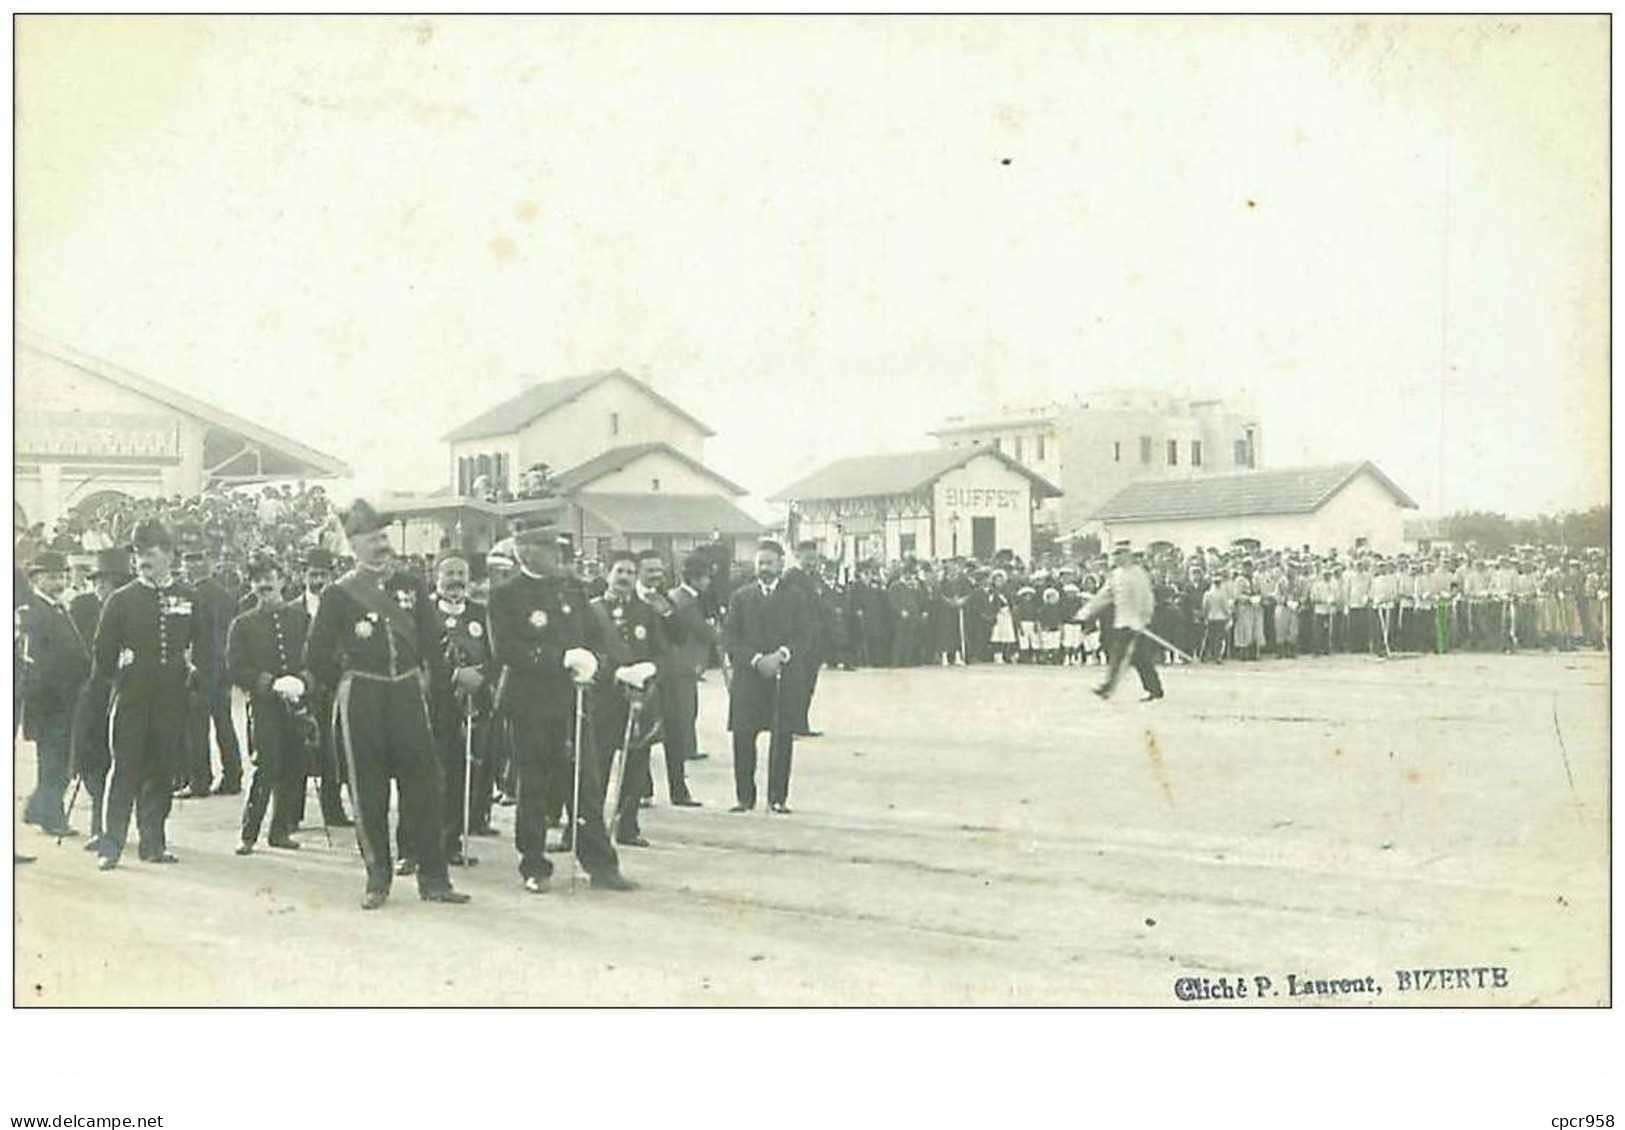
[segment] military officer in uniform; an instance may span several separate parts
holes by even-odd
[[[270,826],[268,842],[272,848],[295,850],[300,846],[292,837],[305,784],[309,730],[314,728],[307,700],[308,681],[303,677],[303,658],[309,623],[302,601],[286,601],[282,572],[274,558],[261,557],[248,564],[248,577],[256,598],[254,607],[235,618],[229,629],[226,648],[228,678],[248,694],[251,758],[254,769],[243,813],[237,855],[248,855],[254,850],[269,806]]]
[[[466,560],[456,555],[440,558],[436,570],[435,614],[441,629],[441,649],[452,672],[451,680],[430,701],[431,719],[446,783],[441,829],[448,860],[456,866],[474,862],[463,847],[465,835],[489,828],[492,797],[492,781],[487,753],[489,721],[496,678],[487,632],[487,607],[468,598],[470,567]]]
[[[190,686],[197,678],[192,656],[206,646],[192,591],[172,575],[174,537],[158,519],[146,519],[132,531],[139,577],[111,594],[101,616],[93,648],[95,672],[112,684],[109,726],[113,767],[99,867],[106,872],[118,867],[126,844],[133,809],[138,829],[138,856],[145,862],[168,864],[178,861],[168,850],[165,825],[171,804],[172,784],[186,750]]]
[[[514,575],[491,591],[487,630],[495,661],[502,666],[498,709],[507,716],[513,744],[518,793],[515,821],[515,841],[525,890],[540,894],[553,868],[545,854],[549,790],[567,799],[572,791],[571,768],[564,751],[573,731],[576,689],[591,686],[598,663],[590,647],[586,596],[571,574],[559,533],[543,518],[515,534],[514,541],[518,567]],[[602,815],[603,775],[588,733],[576,755],[581,797],[580,811],[571,813],[565,842],[587,870],[595,887],[625,890],[634,886],[620,874],[618,858],[608,838]]]
[[[27,802],[24,820],[55,836],[73,834],[67,826],[63,804],[70,777],[70,756],[73,713],[91,666],[89,646],[64,604],[70,570],[65,555],[50,549],[39,554],[26,570],[33,593],[28,603],[17,610],[24,639],[23,734],[36,743],[37,783]]]
[[[697,552],[683,561],[682,583],[667,594],[675,609],[673,649],[666,669],[661,676],[663,739],[670,804],[679,807],[699,807],[701,802],[692,797],[686,781],[686,761],[694,758],[698,752],[696,729],[698,706],[698,683],[705,670],[712,650],[720,642],[720,634],[705,614],[705,596],[712,582],[712,564]]]
[[[787,814],[794,737],[785,712],[788,685],[794,685],[796,662],[803,662],[816,630],[814,619],[817,613],[804,586],[782,584],[783,549],[776,541],[764,540],[757,548],[754,579],[733,592],[724,626],[724,643],[731,662],[729,728],[732,733],[736,802],[730,812],[752,811],[757,801],[756,767],[758,734],[769,731],[768,807],[771,812]]]
[[[307,685],[310,712],[318,725],[318,744],[312,751],[310,772],[319,777],[318,796],[324,825],[333,828],[346,828],[354,826],[344,809],[340,787],[344,779],[344,767],[335,747],[332,726],[332,701],[319,688]],[[303,606],[308,624],[314,622],[319,610],[323,593],[332,582],[336,563],[330,550],[317,546],[306,553],[303,590],[295,600]],[[304,821],[306,793],[300,790],[295,828]]]
[[[638,592],[640,558],[629,551],[618,551],[610,557],[606,593],[589,603],[594,650],[599,659],[593,719],[597,757],[607,772],[617,752],[624,746],[624,767],[617,795],[607,800],[615,843],[630,846],[649,846],[639,827],[638,812],[650,770],[649,755],[660,706],[655,677],[669,660],[668,625],[675,618],[675,608],[662,592],[650,591],[641,599]]]
[[[437,826],[441,787],[426,703],[436,686],[451,677],[438,646],[438,630],[429,596],[421,578],[396,567],[388,536],[391,519],[359,500],[342,517],[357,566],[327,588],[307,640],[305,665],[313,680],[336,703],[337,740],[344,753],[354,805],[357,837],[367,874],[363,910],[377,909],[386,902],[393,876],[390,861],[388,818],[390,778],[398,783],[402,820],[417,831],[417,879],[420,898],[433,902],[464,903],[470,897],[452,888]]]

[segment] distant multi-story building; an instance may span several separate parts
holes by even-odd
[[[1256,414],[1246,398],[1190,398],[1156,390],[1115,388],[1039,405],[1005,407],[982,414],[950,416],[932,433],[945,448],[990,446],[1060,487],[1063,493],[1042,503],[1037,518],[1064,536],[1088,526],[1096,508],[1132,483],[1150,479],[1184,478],[1256,469],[1262,465],[1262,437]]]

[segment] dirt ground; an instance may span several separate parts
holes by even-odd
[[[362,870],[353,838],[302,831],[303,851],[232,855],[241,798],[177,801],[169,828],[181,864],[161,869],[135,861],[104,875],[74,839],[62,845],[19,823],[19,846],[41,859],[15,871],[15,1001],[22,1005],[976,1004],[1175,1005],[1178,978],[1271,978],[1270,1004],[1439,1005],[1608,1004],[1608,777],[1607,659],[1583,654],[1273,661],[1166,671],[1167,700],[1142,706],[1133,679],[1106,705],[1087,693],[1096,671],[990,667],[825,673],[812,716],[828,736],[797,744],[791,816],[730,815],[731,770],[720,676],[702,685],[701,746],[712,754],[689,772],[704,809],[674,810],[662,802],[643,814],[651,849],[623,849],[624,871],[644,886],[634,894],[566,890],[564,857],[549,894],[527,897],[517,882],[509,809],[497,809],[503,840],[475,840],[481,864],[453,875],[475,901],[460,908],[421,903],[408,879],[381,913],[361,913]],[[1401,992],[1396,970],[1505,968],[1505,988],[1490,974],[1468,974],[1469,986]],[[1334,997],[1291,995],[1288,975],[1383,987]],[[33,776],[33,747],[19,745],[19,805]]]

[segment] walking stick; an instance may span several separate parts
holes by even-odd
[[[581,779],[582,749],[584,730],[584,708],[586,687],[578,683],[575,688],[574,744],[572,748],[573,774],[572,796],[569,817],[571,825],[570,880],[570,891],[575,891],[579,869],[577,840],[580,826],[579,810]]]
[[[780,722],[781,711],[780,707],[782,680],[782,668],[774,675],[773,717],[770,732],[767,773],[768,793],[767,810],[771,812],[771,784],[773,752],[776,748]]]
[[[964,624],[964,609],[962,604],[957,610],[959,641],[959,656],[961,665],[965,665],[967,661],[966,642]]]

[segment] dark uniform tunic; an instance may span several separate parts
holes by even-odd
[[[270,837],[274,842],[288,837],[297,825],[305,784],[310,731],[314,726],[307,701],[301,711],[271,689],[272,682],[285,675],[302,675],[304,650],[309,624],[303,605],[295,604],[268,610],[258,607],[235,618],[228,631],[226,654],[229,680],[247,692],[254,773],[243,813],[241,840],[252,845],[258,838],[268,805],[270,809]]]
[[[192,589],[174,580],[162,588],[145,579],[136,579],[112,593],[100,619],[94,647],[95,673],[111,682],[110,741],[113,763],[102,855],[119,859],[126,845],[132,808],[136,819],[141,858],[154,859],[166,852],[165,822],[170,811],[172,786],[186,752],[189,684],[193,678],[191,655],[202,646],[199,618]]]
[[[66,608],[35,591],[27,604],[16,609],[26,641],[23,693],[23,735],[36,743],[38,771],[36,786],[27,803],[26,820],[53,832],[66,824],[63,803],[68,783],[73,713],[90,668],[90,649]]]
[[[386,892],[393,881],[388,830],[389,783],[392,776],[398,784],[402,820],[416,835],[417,882],[421,894],[450,888],[438,825],[442,784],[429,723],[427,697],[447,676],[430,597],[421,579],[412,573],[357,568],[326,589],[306,644],[306,666],[321,693],[330,694],[335,705],[335,740],[345,757],[352,794],[357,838],[367,869],[367,890]]]
[[[781,582],[767,590],[759,581],[752,581],[733,592],[724,629],[724,639],[731,665],[729,728],[732,733],[736,795],[739,805],[753,808],[756,802],[756,736],[763,730],[770,731],[768,804],[787,803],[794,736],[782,700],[785,691],[753,666],[754,659],[786,647],[792,658],[782,669],[781,681],[793,681],[797,662],[805,662],[813,635],[815,611],[805,587]]]
[[[668,629],[676,613],[663,618],[652,606],[633,595],[619,596],[608,592],[590,603],[594,650],[600,663],[595,682],[593,717],[597,756],[604,769],[604,788],[608,785],[608,772],[617,750],[626,744],[626,764],[612,812],[613,832],[618,841],[632,840],[640,834],[638,822],[639,799],[651,790],[649,755],[660,713],[660,688],[651,681],[641,693],[614,681],[617,669],[646,661],[663,670],[669,663],[671,650]],[[634,703],[638,708],[638,719],[628,728]]]
[[[545,880],[553,866],[544,854],[550,791],[563,800],[572,792],[571,766],[565,752],[574,721],[575,685],[563,662],[567,650],[590,649],[586,598],[580,586],[567,579],[537,576],[521,570],[490,593],[489,637],[495,660],[503,667],[497,709],[508,718],[519,787],[514,829],[521,876]],[[602,805],[605,783],[599,759],[593,756],[580,756],[581,812],[572,814],[574,851],[588,874],[618,874],[618,859],[604,828]],[[582,744],[593,749],[590,733]]]

